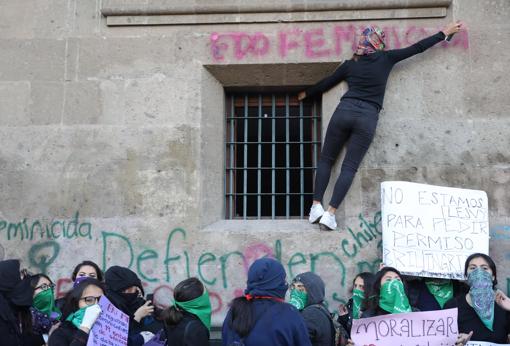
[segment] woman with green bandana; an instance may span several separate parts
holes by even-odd
[[[296,276],[293,280],[290,289],[290,299],[289,303],[297,308],[300,312],[305,322],[310,340],[312,346],[330,346],[337,343],[335,343],[336,332],[332,317],[324,304],[325,292],[325,285],[321,277],[314,273],[310,272],[306,272]],[[345,337],[348,335],[342,335]]]
[[[30,284],[34,291],[33,298],[33,304],[31,308],[33,331],[37,334],[42,334],[46,341],[52,328],[59,323],[61,316],[61,312],[55,303],[55,294],[54,290],[55,286],[49,277],[44,274],[37,274],[30,277]]]
[[[465,263],[465,274],[469,288],[469,292],[456,298],[452,299],[446,303],[445,308],[458,308],[458,327],[460,335],[457,345],[465,345],[469,340],[490,342],[504,344],[510,342],[507,337],[510,332],[510,313],[496,303],[496,293],[497,277],[496,266],[493,260],[486,254],[476,253],[469,256]]]
[[[457,280],[434,278],[424,278],[420,277],[406,276],[406,280],[408,289],[408,295],[411,305],[421,311],[429,311],[442,310],[447,302],[451,299],[467,292],[468,288],[464,283]]]
[[[372,291],[370,296],[367,300],[367,310],[363,312],[361,316],[362,318],[378,316],[388,314],[404,313],[413,311],[408,299],[406,286],[402,279],[402,275],[397,269],[390,267],[383,267],[375,276]]]
[[[95,279],[91,278],[81,282],[69,292],[66,296],[61,318],[62,322],[58,328],[50,335],[48,342],[48,346],[84,346],[87,344],[89,333],[92,327],[101,313],[101,309],[98,304],[99,300],[105,291],[104,284]]]
[[[341,304],[339,307],[339,312],[338,321],[346,330],[350,334],[353,319],[358,319],[361,315],[362,309],[365,309],[363,302],[373,286],[374,274],[367,272],[357,274],[353,281],[353,285],[351,289],[352,296],[349,300],[346,305]]]
[[[193,277],[180,282],[174,289],[174,302],[171,307],[162,312],[161,316],[164,320],[168,346],[197,346],[208,345],[209,341],[209,335],[211,324],[211,305],[208,292],[199,279]]]

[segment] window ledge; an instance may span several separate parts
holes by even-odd
[[[199,5],[183,1],[175,1],[109,0],[103,0],[101,12],[107,19],[107,26],[158,25],[176,25],[246,23],[315,22],[350,20],[391,19],[416,18],[440,18],[446,16],[446,10],[451,4],[452,0],[381,0],[361,1],[343,0],[339,1],[295,0],[269,1],[247,3],[236,0],[210,0]]]
[[[318,225],[312,225],[306,220],[293,220],[277,219],[275,220],[221,220],[213,223],[202,228],[201,231],[208,232],[224,232],[247,233],[258,233],[262,232],[275,233],[302,232],[319,231]]]

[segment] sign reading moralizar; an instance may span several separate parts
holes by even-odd
[[[369,318],[354,319],[351,330],[351,337],[355,345],[394,346],[454,346],[458,336],[457,315],[458,313],[457,308],[436,311],[418,312],[385,315]]]
[[[488,203],[487,194],[483,191],[444,187],[400,181],[390,181],[381,183],[382,228],[383,234],[383,261],[386,266],[394,267],[404,274],[427,277],[464,279],[464,264],[467,257],[471,254],[477,252],[488,254],[489,243]]]

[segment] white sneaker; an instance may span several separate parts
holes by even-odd
[[[310,210],[309,218],[309,222],[313,224],[317,223],[320,220],[324,213],[324,210],[321,204],[320,203],[318,204],[313,204]]]
[[[337,224],[335,215],[330,213],[331,212],[324,212],[319,222],[319,224],[324,226],[328,229],[326,230],[334,230],[337,228]]]

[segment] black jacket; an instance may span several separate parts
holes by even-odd
[[[184,318],[176,325],[172,326],[165,326],[165,329],[167,337],[167,346],[203,346],[209,344],[209,331],[196,315],[183,311]]]
[[[68,321],[64,321],[51,335],[48,341],[48,346],[86,346],[88,339],[88,334],[81,330],[76,328],[72,323]]]
[[[352,328],[353,314],[353,302],[352,298],[347,302],[346,307],[348,313],[344,315],[339,315],[337,320],[348,333],[350,334],[351,328]]]
[[[330,315],[323,303],[325,295],[325,286],[323,281],[318,275],[308,272],[296,276],[295,280],[301,282],[306,288],[308,299],[307,306],[300,312],[305,322],[307,327],[310,340],[313,346],[329,346],[334,345],[334,337],[335,333]]]

